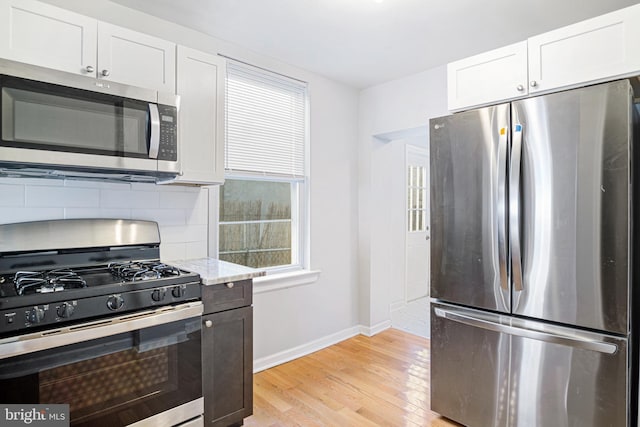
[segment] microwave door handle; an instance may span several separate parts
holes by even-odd
[[[158,108],[157,104],[149,103],[149,112],[150,122],[149,149],[148,158],[157,159],[159,150],[160,136],[160,120]]]

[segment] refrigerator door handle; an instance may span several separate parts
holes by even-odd
[[[513,283],[515,291],[523,291],[523,286],[522,268],[521,257],[520,222],[520,181],[523,126],[518,123],[513,123],[513,129],[509,184],[509,235],[511,247],[511,263]]]
[[[612,354],[616,353],[618,346],[614,344],[584,337],[539,331],[490,321],[452,310],[440,308],[433,308],[436,316],[456,322],[492,331],[536,340],[551,343],[565,345],[576,348],[594,351],[607,354]]]
[[[508,143],[507,136],[507,128],[503,127],[499,130],[498,149],[498,167],[497,208],[496,206],[498,224],[497,228],[498,236],[498,254],[500,274],[500,285],[505,292],[509,290],[507,267],[507,249],[506,226],[506,185],[507,147]]]

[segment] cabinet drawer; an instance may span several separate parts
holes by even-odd
[[[204,314],[213,313],[250,305],[252,304],[252,279],[234,282],[230,282],[203,286],[202,292],[202,296],[204,307]]]

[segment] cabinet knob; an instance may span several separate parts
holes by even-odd
[[[106,69],[104,69],[103,71],[102,69],[101,75],[105,77],[109,76],[110,75],[110,71]]]
[[[537,86],[537,82],[534,80],[533,79],[530,83],[531,88],[532,87],[536,87]]]
[[[230,289],[234,287],[234,283],[232,282],[230,282],[225,285]]]
[[[88,73],[93,73],[95,70],[93,66],[89,65],[87,67],[86,65],[85,71]]]
[[[520,85],[518,85],[516,89],[521,92],[524,91],[524,87],[521,83]]]
[[[205,321],[205,325],[207,328],[211,328],[213,326],[213,322],[211,320],[207,320]]]

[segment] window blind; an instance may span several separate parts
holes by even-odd
[[[229,60],[227,67],[226,92],[226,120],[225,165],[226,171],[262,175],[302,178],[305,176],[305,156],[307,92],[307,84],[277,74]]]

